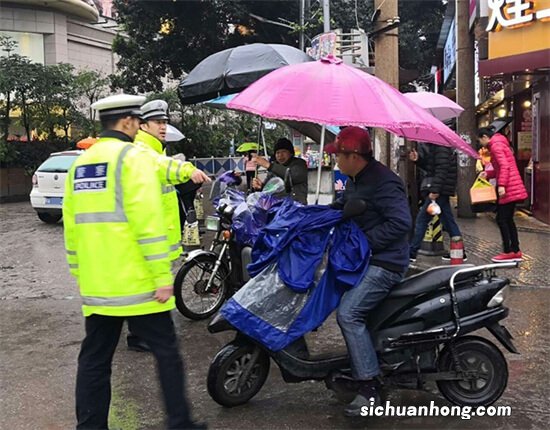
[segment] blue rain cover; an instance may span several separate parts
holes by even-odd
[[[274,220],[262,229],[252,251],[253,263],[248,266],[249,273],[254,277],[225,304],[221,311],[224,317],[240,331],[254,339],[273,351],[278,351],[312,330],[320,326],[337,306],[343,293],[357,284],[367,268],[370,252],[366,237],[354,222],[342,220],[342,212],[322,206],[297,206],[289,199],[285,199],[277,212]],[[324,258],[326,262],[325,272],[321,275],[319,269]]]

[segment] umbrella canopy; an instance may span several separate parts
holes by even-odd
[[[279,44],[268,44],[256,43],[228,49],[211,55],[200,62],[181,82],[178,89],[181,102],[185,104],[192,104],[208,100],[221,95],[236,93],[245,88],[260,78],[274,70],[284,66],[311,61],[311,57],[298,49],[290,46]]]
[[[280,120],[280,122],[308,137],[318,143],[320,143],[322,129],[321,125],[313,123],[289,120]],[[227,104],[238,94],[233,94],[229,95],[221,96],[205,102],[205,105],[220,109],[228,109]],[[326,126],[326,138],[332,141],[340,131],[338,127],[334,126]]]
[[[242,144],[235,150],[238,152],[258,151],[259,150],[259,146],[257,143],[253,142],[246,142]]]
[[[175,127],[169,124],[168,123],[167,127],[165,139],[166,142],[177,142],[185,138],[185,137],[181,131]]]
[[[495,133],[500,132],[509,124],[513,121],[513,117],[506,117],[504,118],[499,118],[493,121],[489,126],[489,127],[493,129]]]
[[[478,157],[477,152],[441,122],[404,96],[397,90],[380,79],[345,64],[340,60],[330,56],[317,61],[288,66],[275,71],[257,81],[228,103],[229,108],[245,111],[274,119],[286,119],[344,126],[352,125],[378,127],[411,140],[426,142],[457,148],[474,157]]]
[[[87,149],[97,142],[98,139],[93,137],[88,137],[81,140],[76,143],[76,147],[79,149]]]
[[[462,107],[445,96],[437,93],[427,92],[412,92],[402,94],[425,110],[431,113],[433,116],[442,121],[458,117],[464,110]]]

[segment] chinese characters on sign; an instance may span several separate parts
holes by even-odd
[[[486,31],[498,31],[504,28],[512,28],[530,23],[537,19],[544,20],[550,18],[550,9],[544,9],[535,11],[535,4],[533,1],[519,0],[488,0],[488,6],[491,10],[491,16]]]

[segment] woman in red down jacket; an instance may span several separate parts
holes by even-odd
[[[504,252],[492,258],[492,262],[500,262],[521,261],[522,255],[520,250],[517,229],[513,219],[516,203],[526,199],[528,195],[518,170],[514,156],[508,140],[502,134],[496,133],[490,128],[483,128],[478,131],[478,139],[481,145],[489,149],[494,170],[480,173],[480,176],[490,179],[496,177],[498,194],[497,211],[496,220],[501,233]]]

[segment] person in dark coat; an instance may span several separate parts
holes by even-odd
[[[264,183],[258,178],[253,178],[252,187],[256,190],[261,190],[265,182],[275,176],[280,178],[285,181],[286,190],[285,195],[289,196],[294,200],[307,206],[308,180],[308,171],[306,162],[302,159],[294,156],[294,148],[291,142],[286,138],[280,138],[276,143],[274,149],[276,162],[272,162],[260,156],[255,156],[254,159],[258,165],[267,169],[269,172]]]
[[[339,133],[335,142],[326,148],[326,153],[336,153],[339,170],[349,177],[343,196],[332,204],[333,208],[342,209],[349,200],[365,200],[366,208],[363,213],[352,218],[364,233],[372,250],[368,268],[356,286],[344,293],[337,312],[337,320],[345,339],[350,357],[353,378],[359,382],[358,396],[344,409],[347,416],[360,416],[361,407],[370,405],[370,400],[379,401],[377,377],[380,373],[377,355],[365,322],[369,313],[384,299],[395,285],[401,281],[409,265],[409,248],[407,239],[412,223],[403,181],[391,170],[373,158],[370,137],[367,131],[358,127],[348,127]]]
[[[419,151],[412,150],[409,156],[424,173],[424,178],[421,185],[421,194],[424,202],[418,213],[413,237],[410,247],[410,261],[415,261],[431,217],[426,211],[429,204],[434,201],[440,206],[441,210],[440,218],[444,228],[448,233],[450,237],[461,236],[461,232],[454,218],[448,197],[455,195],[457,176],[457,163],[454,149],[443,146],[425,143],[419,143]],[[441,259],[450,261],[450,256],[447,252]],[[465,252],[463,260],[467,260]]]

